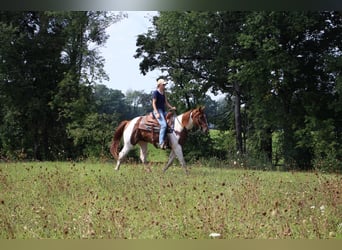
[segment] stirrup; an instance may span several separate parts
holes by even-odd
[[[167,146],[165,142],[161,144],[159,144],[159,148],[164,150],[167,149]]]

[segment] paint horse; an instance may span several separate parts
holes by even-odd
[[[140,159],[145,165],[147,162],[147,144],[151,143],[155,145],[158,141],[160,125],[158,124],[157,120],[150,117],[150,115],[134,117],[132,120],[128,120],[122,121],[116,129],[114,135],[110,149],[110,152],[117,161],[115,170],[119,170],[121,163],[130,150],[138,143],[140,147]],[[206,133],[209,131],[207,120],[204,111],[205,107],[201,107],[187,111],[177,116],[170,112],[167,114],[166,118],[168,122],[168,129],[166,141],[167,141],[171,150],[168,161],[163,169],[163,173],[167,170],[177,156],[177,158],[187,174],[188,172],[183,155],[182,146],[183,146],[187,135],[187,131],[191,130],[193,127],[197,127]],[[119,153],[119,147],[122,136],[123,138],[123,148]]]

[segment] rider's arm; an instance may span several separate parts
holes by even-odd
[[[153,98],[152,101],[152,105],[156,118],[159,119],[160,115],[157,108],[156,103],[156,98]]]
[[[168,108],[172,110],[175,110],[177,108],[173,106],[168,102],[166,95],[165,96],[165,103]]]
[[[155,113],[158,113],[158,110],[156,106],[156,98],[153,98],[152,101],[152,106]]]

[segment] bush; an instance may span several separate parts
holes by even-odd
[[[336,153],[332,151],[332,152],[327,153],[327,154],[325,157],[315,158],[313,162],[314,169],[315,169],[322,172],[333,172],[342,173],[342,162],[336,158]]]
[[[213,153],[213,148],[212,141],[209,135],[205,134],[198,130],[191,132],[188,133],[187,141],[186,139],[185,145],[183,145],[183,152],[185,160],[189,162],[193,162],[199,160],[200,158],[204,158],[211,157]]]
[[[234,135],[232,131],[227,131],[211,130],[210,133],[210,137],[212,141],[212,148],[213,146],[212,154],[213,152],[212,157],[215,157],[222,160],[230,159],[234,158],[235,153],[236,155],[235,140]]]

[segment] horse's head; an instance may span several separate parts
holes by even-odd
[[[204,114],[205,107],[201,107],[194,109],[192,112],[192,117],[194,125],[198,127],[202,130],[202,132],[208,133],[209,129],[209,128],[206,117],[205,112]]]

